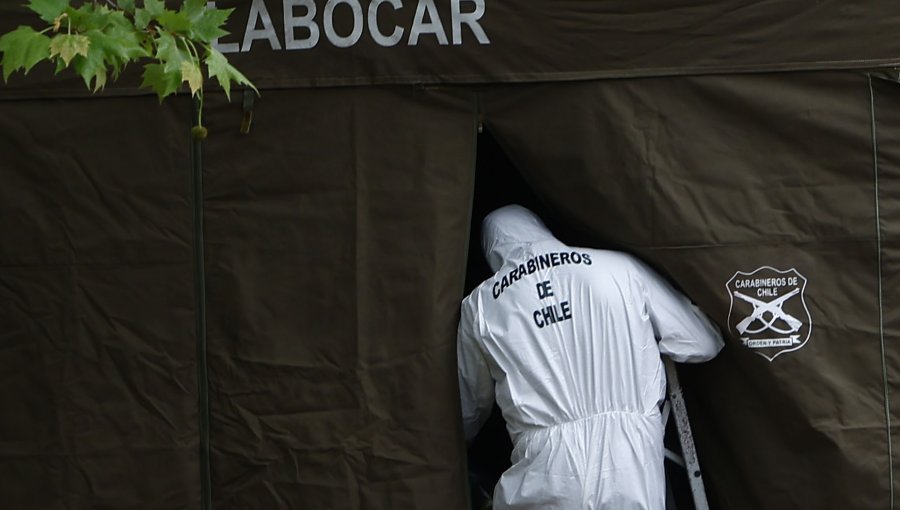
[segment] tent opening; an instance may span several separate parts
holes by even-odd
[[[465,287],[466,295],[492,274],[481,250],[481,222],[486,215],[495,209],[513,203],[527,207],[539,215],[562,241],[572,244],[596,248],[623,249],[604,240],[588,238],[582,233],[561,222],[550,206],[543,201],[528,184],[492,134],[486,128],[478,137],[475,180]],[[469,481],[473,510],[487,509],[494,488],[501,475],[510,465],[512,446],[499,408],[495,405],[489,419],[467,449]],[[668,494],[667,508],[693,509],[694,505],[686,472],[669,458],[665,463]],[[664,444],[667,449],[680,456],[681,450],[673,418],[667,422]]]
[[[465,288],[466,295],[484,280],[491,276],[491,272],[481,250],[481,221],[492,210],[515,202],[531,209],[546,218],[546,210],[491,134],[485,129],[478,137],[475,182]],[[506,430],[506,425],[496,404],[490,418],[468,449],[468,470],[473,509],[483,509],[500,476],[510,465],[511,443]]]
[[[510,159],[504,152],[495,138],[486,129],[478,135],[477,146],[475,184],[472,212],[466,281],[466,293],[470,292],[480,283],[492,275],[481,250],[481,222],[486,215],[495,209],[510,204],[518,204],[533,210],[547,222],[547,209],[523,178]]]

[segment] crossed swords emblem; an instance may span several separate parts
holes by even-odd
[[[782,307],[787,300],[800,292],[800,288],[796,288],[790,292],[780,297],[768,302],[752,298],[737,291],[733,291],[734,296],[753,305],[753,311],[735,326],[740,334],[757,334],[769,329],[781,334],[787,335],[797,332],[803,325],[802,321],[784,311]],[[775,325],[779,320],[788,325],[787,329]],[[762,323],[759,327],[753,329],[749,327],[756,322]]]

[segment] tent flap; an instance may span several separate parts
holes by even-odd
[[[0,493],[9,508],[197,508],[199,501],[198,433],[188,153],[188,102],[179,99],[161,107],[152,98],[65,102],[25,101],[0,103],[0,316],[0,403]],[[78,119],[76,125],[61,119]]]
[[[882,338],[879,317],[880,277],[893,278],[889,238],[880,242],[885,257],[879,266],[879,228],[892,224],[877,211],[868,76],[854,73],[806,73],[747,77],[708,77],[594,82],[540,87],[514,86],[492,90],[481,97],[487,125],[530,184],[565,222],[576,226],[583,242],[622,246],[643,256],[675,280],[719,325],[729,338],[725,350],[712,363],[686,368],[684,380],[706,485],[720,508],[889,508],[891,449],[887,440],[885,376],[895,382],[897,364],[883,364],[882,347],[890,343],[889,335]],[[883,119],[889,133],[898,128],[893,115]],[[882,298],[883,310],[891,310],[892,293]],[[896,201],[881,193],[890,208]]]
[[[205,181],[204,196],[213,487],[213,507],[376,508],[430,508],[439,500],[443,508],[465,508],[464,462],[455,367],[455,331],[464,276],[475,149],[474,95],[406,88],[269,92],[257,104],[251,134],[238,134],[239,111],[219,98],[209,103],[208,122],[216,148],[204,154]]]
[[[883,366],[889,413],[886,420],[889,430],[892,448],[896,452],[900,446],[900,376],[896,369],[900,364],[900,204],[897,199],[900,194],[900,113],[896,107],[900,102],[900,83],[873,78],[870,82],[871,89],[874,153],[876,167],[877,205],[880,233],[879,237],[882,284],[879,290],[879,313],[881,340],[884,356]],[[895,452],[892,471],[895,497],[900,494],[900,482],[897,475],[900,471],[900,457]]]

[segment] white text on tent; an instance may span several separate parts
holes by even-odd
[[[416,10],[410,27],[394,26],[386,30],[378,21],[380,16],[396,18],[390,11],[400,11],[403,7],[403,0],[370,0],[363,13],[363,0],[327,0],[320,19],[315,0],[281,0],[283,16],[283,45],[274,25],[268,9],[264,0],[253,0],[241,42],[216,41],[215,48],[224,53],[250,52],[254,40],[266,40],[273,50],[300,50],[316,48],[324,31],[325,39],[335,47],[344,48],[353,46],[360,41],[366,28],[371,39],[381,47],[395,46],[405,41],[407,46],[417,46],[423,36],[433,37],[439,45],[461,45],[463,41],[463,26],[467,26],[480,45],[488,45],[490,41],[480,23],[486,9],[485,0],[450,0],[450,39],[434,0],[417,0]],[[352,14],[352,28],[349,33],[339,34],[334,23],[335,12],[339,9],[345,10],[345,14]],[[463,11],[463,3],[467,3],[472,10]],[[297,15],[297,10],[305,10],[302,15]],[[216,2],[210,1],[207,5],[214,6]]]

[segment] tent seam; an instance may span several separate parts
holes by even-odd
[[[772,74],[817,72],[863,72],[898,68],[900,59],[879,58],[874,59],[802,62],[773,64],[750,64],[738,66],[697,66],[599,69],[547,72],[534,72],[518,71],[489,75],[472,73],[458,74],[437,72],[425,74],[373,74],[346,76],[309,76],[300,78],[280,77],[256,80],[258,90],[269,90],[423,85],[452,86],[533,84],[563,82],[655,78]],[[104,91],[102,96],[98,96],[85,89],[74,86],[62,88],[41,84],[36,86],[21,85],[0,87],[0,101],[44,99],[99,99],[110,97],[155,96],[154,92],[132,85],[112,86]],[[210,92],[222,93],[221,88],[212,86]],[[249,90],[243,86],[234,90]]]
[[[875,210],[876,220],[877,263],[878,285],[879,329],[884,394],[884,405],[887,434],[890,505],[891,510],[895,509],[894,502],[893,456],[892,449],[890,406],[888,381],[885,350],[882,275],[882,250],[881,227],[879,194],[878,165],[877,128],[875,117],[875,108],[874,93],[871,74],[867,74],[870,102],[871,127],[873,156]]]
[[[210,431],[209,382],[208,376],[206,299],[204,239],[203,224],[203,198],[201,141],[192,137],[191,142],[192,221],[193,231],[194,275],[196,318],[197,394],[199,438],[198,450],[200,477],[200,504],[202,510],[212,510],[211,488]],[[194,101],[191,109],[192,125],[196,124],[199,113],[199,105]]]
[[[361,308],[361,274],[364,268],[363,259],[367,253],[360,253],[367,248],[361,240],[361,227],[364,217],[361,210],[363,201],[367,206],[369,190],[359,154],[359,94],[354,94],[350,99],[349,149],[352,159],[355,192],[354,229],[354,256],[355,318],[355,358],[354,370],[355,380],[358,385],[361,399],[363,421],[367,430],[373,422],[373,417],[370,391],[366,389],[369,384],[368,352],[364,352],[363,342],[361,338],[363,315]],[[352,494],[349,486],[347,491],[350,505],[347,510],[364,510],[367,506],[363,484],[367,482],[360,470],[354,470],[352,480],[354,490]],[[369,469],[369,460],[357,445],[355,454],[361,454],[367,477]],[[362,440],[364,445],[372,439],[367,437]]]

